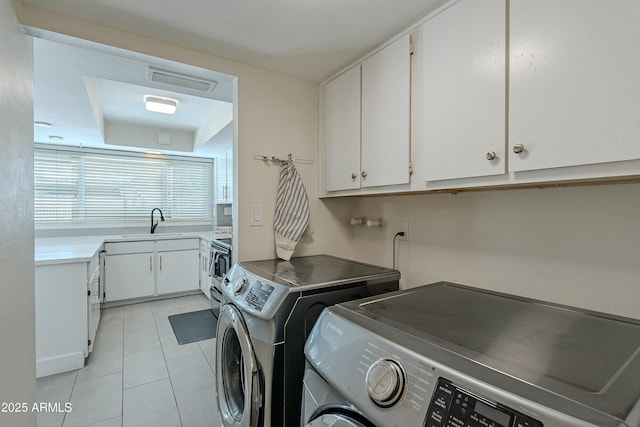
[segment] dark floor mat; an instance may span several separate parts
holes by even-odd
[[[207,309],[198,311],[168,316],[169,320],[179,345],[185,344],[202,340],[216,338],[217,318],[211,309]]]

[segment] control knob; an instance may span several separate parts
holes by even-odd
[[[245,276],[243,278],[237,281],[233,289],[233,291],[234,295],[238,295],[240,294],[247,288],[248,284],[248,280]]]
[[[390,407],[396,404],[403,395],[405,387],[405,377],[403,369],[399,363],[393,360],[387,359],[380,359],[371,365],[368,370],[366,376],[366,380],[368,395],[375,404],[381,407]]]

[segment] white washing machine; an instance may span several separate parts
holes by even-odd
[[[319,318],[305,346],[306,364],[301,425],[311,427],[640,427],[640,321],[598,313],[442,282],[431,285],[327,308]]]
[[[222,282],[222,304],[218,320],[216,358],[216,387],[221,427],[299,427],[304,366],[304,344],[317,318],[324,308],[337,303],[398,290],[400,273],[394,270],[325,255],[294,258],[289,261],[270,260],[236,263]]]

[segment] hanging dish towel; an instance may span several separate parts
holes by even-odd
[[[300,238],[307,228],[309,224],[310,213],[308,196],[301,177],[295,167],[291,157],[281,170],[274,217],[274,225],[276,252],[278,257],[284,260],[289,261]]]

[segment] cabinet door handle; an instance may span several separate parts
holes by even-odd
[[[152,270],[152,256],[149,256],[149,268],[151,272]]]
[[[356,173],[352,173],[351,175],[351,179],[354,180],[357,178],[357,174]]]
[[[162,271],[162,256],[160,256],[159,261],[159,270]]]
[[[497,157],[496,153],[493,151],[489,151],[491,152],[487,152],[486,157],[487,160],[491,161],[496,159]]]
[[[522,144],[515,144],[513,147],[513,152],[516,154],[520,154],[524,152],[526,150],[524,145]]]
[[[367,176],[367,175],[366,171],[362,171],[361,174],[362,178],[366,178]]]

